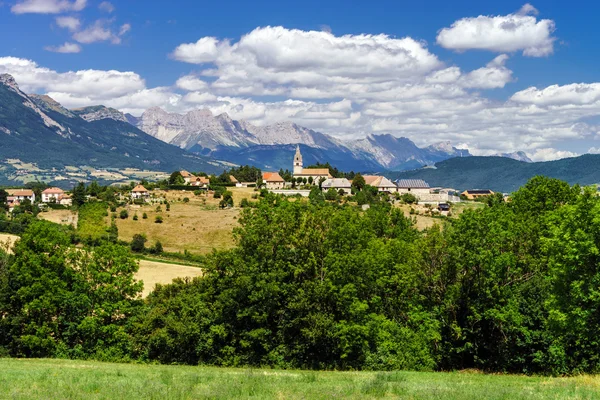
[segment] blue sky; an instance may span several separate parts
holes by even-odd
[[[102,103],[138,115],[150,106],[159,106],[173,112],[184,112],[197,108],[206,108],[260,125],[287,119],[344,139],[384,133],[408,137],[421,145],[447,140],[481,154],[523,150],[539,161],[598,150],[600,99],[599,55],[594,22],[600,11],[599,4],[567,4],[563,2],[522,2],[440,1],[418,2],[383,1],[373,2],[325,1],[283,2],[279,1],[231,2],[164,1],[0,0],[0,59],[0,72],[12,73],[25,90],[49,94],[68,107]],[[499,22],[502,29],[516,21],[513,38],[494,31],[487,22]],[[484,30],[480,36],[468,39],[471,29]],[[432,79],[440,71],[448,72],[449,79]],[[364,35],[386,35],[364,43]],[[404,59],[399,54],[405,46],[411,57]],[[248,45],[236,45],[246,36]],[[211,42],[197,42],[203,38],[216,38]],[[323,48],[322,39],[333,43]],[[282,28],[278,30],[265,30],[269,26]],[[445,27],[448,36],[440,36]]]

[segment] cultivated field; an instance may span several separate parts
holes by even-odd
[[[227,249],[234,246],[232,231],[238,224],[237,220],[241,209],[237,207],[243,198],[250,199],[254,191],[250,188],[229,188],[233,193],[235,207],[231,209],[218,209],[219,199],[214,199],[211,194],[204,194],[197,196],[191,191],[179,191],[159,192],[158,196],[163,196],[170,202],[170,211],[166,211],[166,205],[160,205],[160,211],[156,211],[159,205],[127,206],[129,215],[128,219],[116,219],[120,239],[130,242],[135,234],[142,233],[147,236],[149,246],[153,245],[155,241],[160,241],[165,251],[170,252],[182,252],[187,251],[194,254],[208,254],[214,249]],[[155,223],[155,219],[158,214],[163,218],[163,223]],[[133,218],[136,213],[138,217],[137,222]],[[145,212],[148,218],[142,219]],[[118,216],[122,209],[117,209]],[[183,201],[187,198],[188,202]]]
[[[197,267],[188,266],[159,262],[144,260],[140,260],[139,263],[140,267],[138,273],[135,275],[137,280],[143,281],[144,285],[142,296],[145,297],[152,291],[153,291],[157,283],[163,284],[167,284],[171,283],[173,279],[178,278],[190,277],[191,278],[203,275],[202,274],[202,269]]]
[[[0,359],[0,398],[5,399],[203,399],[367,399],[380,398],[422,400],[429,399],[460,400],[581,399],[596,399],[600,397],[600,377],[584,376],[565,378],[534,377],[505,375],[490,375],[473,373],[367,372],[333,372],[289,371],[262,369],[246,369],[101,363],[97,362],[41,359]]]

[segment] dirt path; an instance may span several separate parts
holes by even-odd
[[[190,278],[200,276],[202,275],[202,269],[197,267],[192,267],[145,260],[140,260],[140,267],[138,272],[136,275],[136,279],[143,281],[144,285],[142,296],[145,297],[154,289],[157,283],[163,284],[167,284],[171,283],[173,279],[177,278],[190,277]]]

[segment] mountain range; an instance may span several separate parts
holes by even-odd
[[[125,115],[128,121],[151,136],[196,154],[205,155],[239,164],[251,164],[264,169],[290,168],[290,153],[297,144],[301,145],[303,156],[307,165],[326,161],[342,170],[369,171],[402,170],[417,168],[424,165],[429,165],[448,158],[470,156],[468,151],[455,148],[449,143],[441,143],[420,149],[408,138],[398,138],[391,135],[368,135],[365,139],[351,140],[343,140],[288,122],[284,122],[263,126],[257,126],[246,121],[237,121],[232,119],[225,113],[217,115],[206,109],[192,111],[185,114],[169,113],[157,107],[146,110],[139,118],[129,115]]]
[[[105,107],[90,107],[73,110],[68,110],[49,97],[41,95],[28,95],[21,91],[16,81],[9,74],[2,74],[0,78],[0,158],[3,162],[0,168],[4,175],[10,174],[11,164],[7,160],[18,160],[23,163],[33,163],[36,170],[47,170],[85,166],[100,168],[133,168],[158,171],[170,171],[182,168],[219,173],[227,165],[183,150],[165,143],[131,125],[122,113]]]
[[[470,157],[450,159],[437,163],[433,166],[410,171],[390,173],[388,177],[395,179],[423,179],[433,187],[449,187],[461,190],[470,189],[490,189],[498,192],[509,193],[515,191],[533,177],[537,175],[541,175],[560,179],[572,184],[591,185],[600,183],[600,155],[586,154],[578,157],[568,158],[552,161],[530,163],[502,157]]]

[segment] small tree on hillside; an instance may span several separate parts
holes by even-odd
[[[135,234],[130,245],[132,251],[140,253],[145,251],[145,244],[147,241],[146,235],[142,234]]]
[[[352,187],[359,191],[363,190],[366,185],[366,183],[364,177],[363,178],[361,174],[356,174],[352,181]]]

